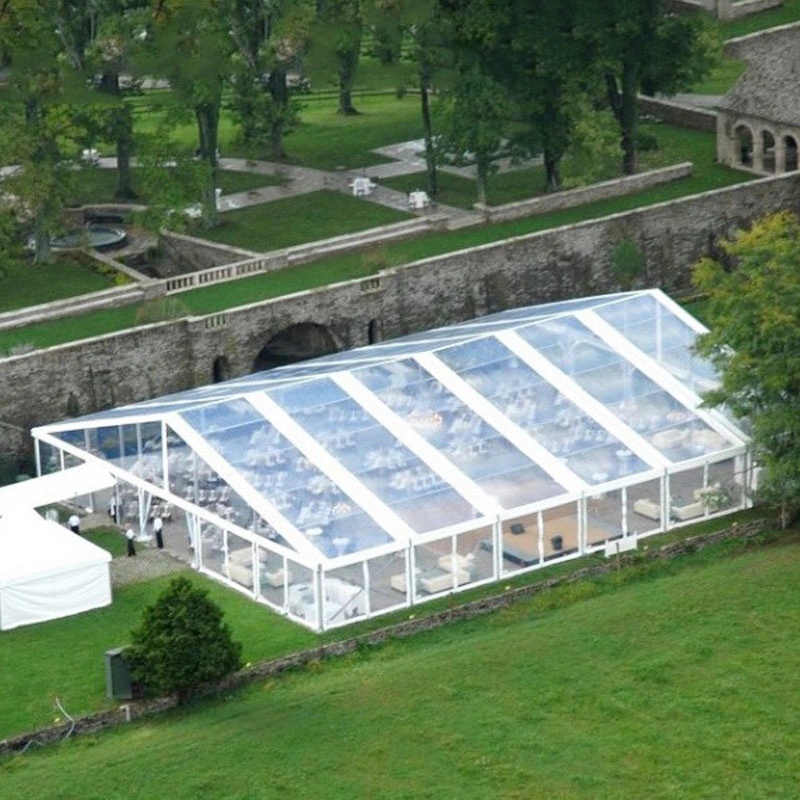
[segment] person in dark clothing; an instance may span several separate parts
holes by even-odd
[[[135,544],[135,534],[132,528],[128,528],[126,533],[127,551],[127,556],[131,557],[136,555]]]

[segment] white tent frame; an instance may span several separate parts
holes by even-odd
[[[309,371],[292,380],[290,368],[230,382],[228,395],[220,385],[87,418],[46,425],[32,431],[37,443],[37,465],[42,473],[41,447],[48,444],[61,454],[57,461],[64,467],[64,454],[98,465],[143,493],[142,527],[151,496],[162,497],[185,511],[190,518],[220,530],[224,543],[224,562],[220,572],[207,565],[198,546],[196,567],[319,631],[350,621],[349,609],[360,618],[440,596],[439,590],[421,594],[417,585],[420,551],[448,541],[452,556],[462,555],[457,548],[477,530],[491,530],[492,573],[463,584],[457,570],[452,571],[452,583],[443,591],[456,591],[505,577],[503,528],[521,518],[537,519],[539,556],[535,563],[520,565],[519,571],[540,568],[553,557],[545,553],[544,514],[552,509],[575,506],[577,548],[555,560],[577,557],[602,546],[588,543],[588,504],[591,498],[620,492],[622,536],[629,537],[627,490],[645,482],[658,481],[661,522],[651,533],[685,523],[671,518],[670,477],[703,467],[703,491],[709,484],[709,464],[732,465],[732,477],[742,488],[741,497],[725,512],[748,505],[752,468],[746,435],[721,413],[701,408],[701,398],[592,309],[590,300],[552,308],[531,309],[530,319],[522,309],[452,327],[452,335],[415,336],[410,351],[402,340],[375,345],[376,355],[368,349],[327,357],[319,362],[330,371]],[[180,415],[182,411],[241,398],[389,535],[385,544],[328,557]],[[295,385],[326,378],[398,440],[426,467],[475,509],[475,516],[434,530],[416,531],[268,394],[270,388]],[[348,371],[406,359],[418,365],[474,414],[565,490],[561,493],[514,509],[503,508],[483,487],[454,464]],[[488,337],[494,339],[647,466],[644,471],[594,484],[587,483],[524,428],[512,421],[438,356],[442,349]],[[654,383],[729,444],[705,456],[673,462],[523,339],[515,329],[564,316],[575,318],[612,351]],[[167,431],[171,430],[286,540],[285,547],[170,491]],[[121,466],[88,452],[90,429],[117,428],[121,446],[125,426],[136,425],[137,457],[143,454],[141,424],[161,423],[161,485],[148,482]],[[310,618],[297,614],[288,577],[284,582],[282,599],[264,596],[259,586],[262,553],[273,554],[290,571],[313,576],[307,583],[314,596]],[[385,559],[404,558],[407,589],[393,602],[379,606],[372,573]],[[675,318],[696,335],[707,329],[657,289],[596,298],[595,307],[641,298],[654,299],[657,308]],[[244,587],[229,572],[228,539],[231,534],[251,543],[253,586]],[[340,584],[325,588],[337,573],[360,590],[342,601],[343,615],[327,613],[331,594],[344,591]],[[65,432],[84,429],[85,449],[58,437]]]

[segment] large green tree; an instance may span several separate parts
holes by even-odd
[[[605,0],[605,2],[585,2],[577,4],[578,11],[576,37],[591,54],[605,81],[608,102],[618,122],[621,134],[622,166],[625,174],[634,174],[637,168],[637,136],[638,120],[637,97],[640,92],[674,94],[705,75],[718,57],[719,47],[710,22],[704,14],[668,14],[664,0]]]
[[[15,199],[12,204],[16,214],[30,223],[34,248],[34,264],[52,261],[51,237],[63,229],[65,201],[74,175],[73,169],[83,131],[76,119],[73,104],[85,101],[80,74],[68,63],[58,58],[60,43],[50,15],[52,8],[48,0],[7,0],[0,8],[0,50],[10,62],[8,81],[0,96],[0,163],[14,168],[3,178],[3,190]]]
[[[299,69],[301,55],[307,47],[314,10],[310,4],[293,0],[223,0],[222,9],[230,24],[230,33],[234,47],[232,80],[233,96],[231,107],[240,125],[243,144],[258,149],[267,146],[273,159],[284,159],[283,136],[298,120],[298,109],[289,80],[289,69]]]
[[[160,695],[177,695],[180,700],[186,700],[205,684],[220,680],[241,666],[241,644],[233,640],[229,627],[224,621],[221,609],[210,600],[207,592],[184,577],[174,578],[152,605],[145,609],[140,625],[131,633],[131,645],[126,652],[134,681],[150,693]]]
[[[761,495],[786,510],[800,505],[800,269],[800,222],[794,214],[786,212],[764,218],[730,240],[722,242],[720,258],[703,258],[694,271],[695,286],[708,295],[706,314],[711,331],[698,340],[697,351],[711,360],[722,379],[719,388],[708,393],[706,400],[712,406],[725,406],[736,417],[748,420],[757,462],[767,472]]]
[[[84,75],[86,82],[98,92],[97,102],[84,105],[82,119],[87,130],[87,146],[95,145],[97,139],[115,142],[118,181],[116,196],[123,200],[135,197],[131,177],[131,159],[133,152],[133,116],[127,98],[136,85],[131,79],[130,70],[131,54],[137,43],[136,36],[145,30],[147,15],[147,0],[48,0],[52,16],[56,22],[55,30],[62,47],[62,54],[77,73]],[[121,81],[122,71],[128,72],[126,86]]]
[[[218,221],[216,200],[219,127],[223,91],[231,73],[231,42],[228,23],[222,11],[222,0],[152,0],[152,17],[145,47],[139,62],[140,71],[167,80],[177,106],[190,111],[196,122],[198,134],[198,156],[205,169],[205,179],[202,190],[202,225],[207,228],[214,227]]]

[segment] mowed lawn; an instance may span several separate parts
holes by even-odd
[[[58,712],[53,708],[52,695],[58,695],[68,713],[77,717],[105,706],[113,707],[113,701],[105,701],[104,654],[106,650],[128,644],[130,631],[138,624],[144,607],[153,602],[171,578],[165,577],[113,589],[113,605],[82,614],[33,626],[27,626],[0,633],[0,738],[38,729],[51,723]],[[241,595],[188,569],[183,574],[207,589],[212,599],[222,607],[236,638],[243,642],[245,661],[262,660],[312,646],[317,636]],[[116,542],[105,530],[87,534],[93,541],[117,554],[123,537],[116,533]],[[0,797],[10,797],[3,789],[2,766],[0,766]]]
[[[455,625],[254,686],[241,694],[194,708],[0,763],[2,795],[17,798],[227,797],[232,798],[514,798],[795,798],[800,780],[800,647],[800,545],[794,542],[755,550],[735,558],[695,559],[684,565],[597,595],[589,583],[567,588],[557,609],[552,593],[479,620]]]

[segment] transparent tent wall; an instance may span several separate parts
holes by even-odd
[[[44,475],[59,471],[61,470],[61,450],[42,441],[38,441],[39,455],[41,474]]]
[[[337,627],[351,622],[358,617],[364,617],[368,614],[369,606],[364,563],[358,563],[326,571],[323,575],[325,628]]]
[[[625,487],[627,527],[628,534],[641,536],[650,534],[663,529],[662,516],[662,489],[663,481],[660,477],[630,486]]]
[[[578,509],[578,503],[570,503],[542,511],[543,536],[543,553],[545,560],[553,559],[578,552],[581,548]]]
[[[471,583],[489,580],[495,578],[495,571],[492,555],[491,544],[493,540],[493,529],[489,525],[475,530],[456,535],[455,540],[454,562],[455,568],[467,570]],[[450,566],[446,559],[445,566]]]
[[[287,568],[291,577],[291,581],[288,586],[286,601],[286,610],[289,616],[299,622],[316,629],[318,629],[317,596],[313,570],[291,559],[287,559]]]
[[[667,479],[668,485],[670,524],[677,525],[690,522],[706,516],[708,509],[704,494],[706,471],[704,465],[669,474]]]
[[[369,605],[370,613],[378,613],[407,604],[411,601],[407,583],[407,552],[403,550],[396,552],[368,560],[367,565],[369,580]]]
[[[416,596],[420,599],[433,595],[468,589],[474,582],[494,578],[494,570],[492,554],[493,542],[492,527],[482,526],[480,528],[457,534],[452,534],[433,541],[415,546],[414,551],[415,581]],[[404,580],[399,575],[393,579],[397,588],[402,588]]]
[[[501,558],[501,575],[509,575],[542,563],[542,552],[540,530],[540,512],[531,512],[502,521],[500,538],[502,551]],[[481,547],[493,554],[494,548],[494,540],[488,541],[484,540]]]
[[[232,532],[226,531],[226,563],[227,577],[232,581],[249,592],[254,590],[256,570],[254,560],[254,548],[251,542]]]
[[[193,548],[199,558],[199,562],[203,569],[221,576],[227,577],[225,570],[224,533],[222,528],[195,517],[194,524],[190,518],[190,531],[193,531]]]
[[[274,608],[282,611],[286,605],[287,584],[295,578],[288,566],[287,561],[283,555],[273,551],[267,547],[259,545],[257,549],[259,564],[259,577],[258,596]]]
[[[586,496],[586,543],[588,549],[624,535],[626,529],[622,503],[623,489],[619,489],[612,491],[601,492]]]
[[[720,512],[745,507],[747,500],[745,466],[744,456],[738,456],[708,465],[707,491],[705,497],[710,513]]]

